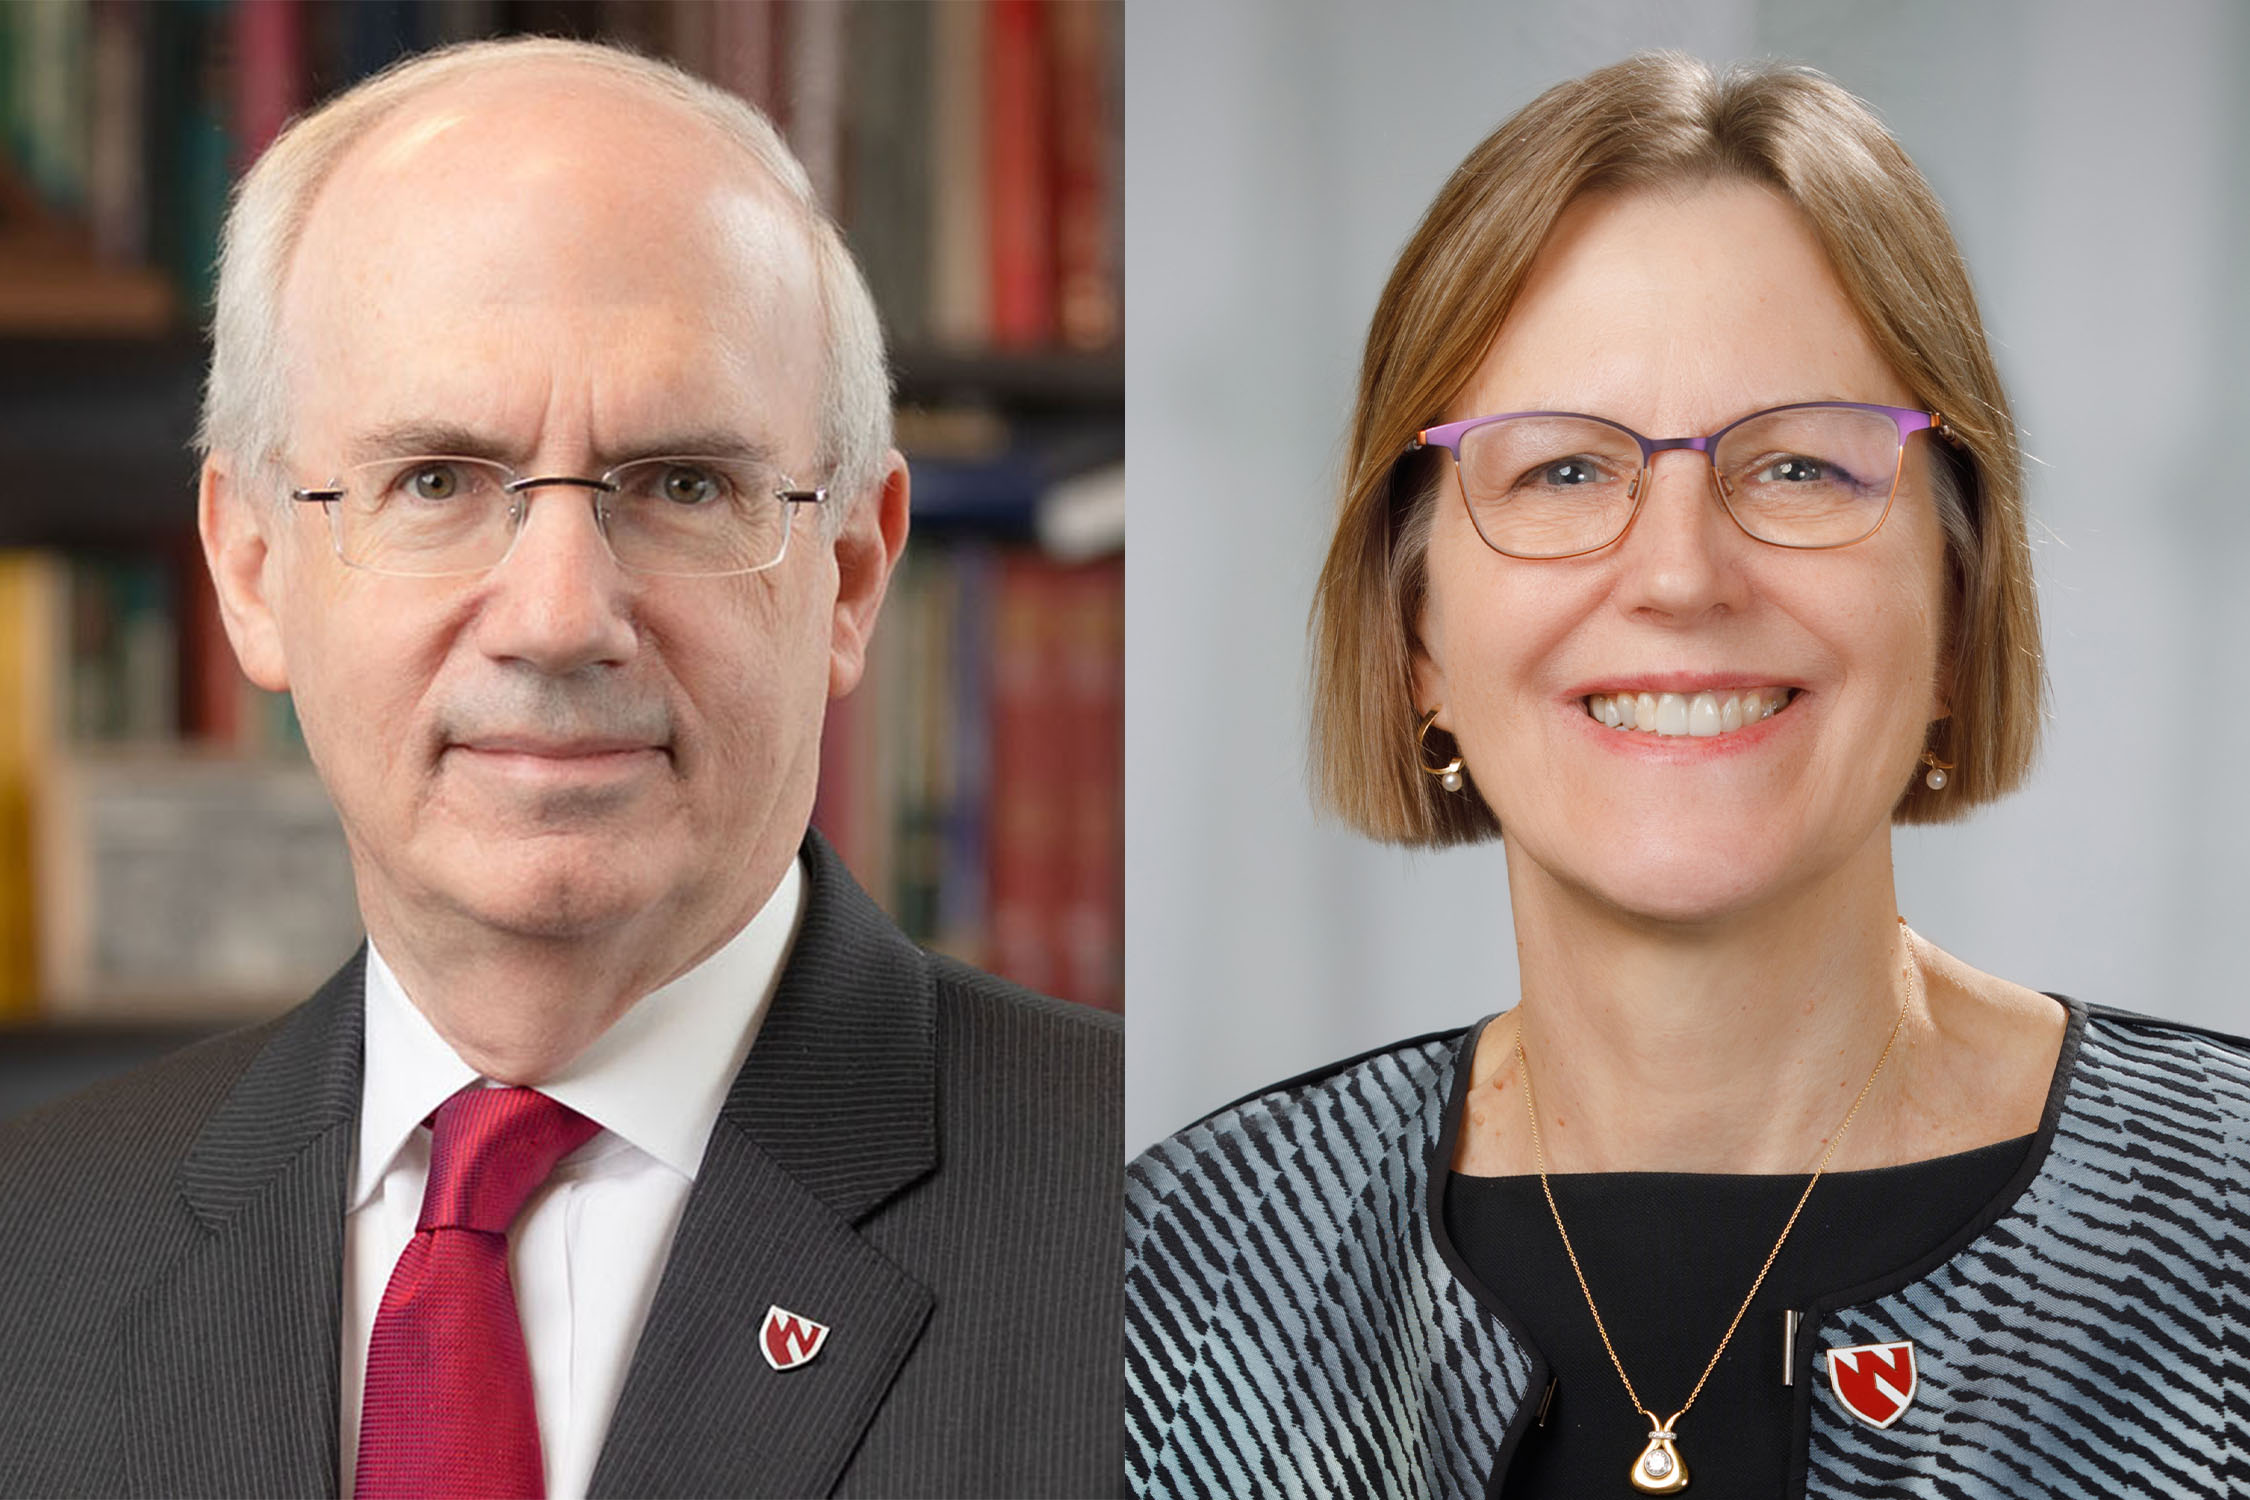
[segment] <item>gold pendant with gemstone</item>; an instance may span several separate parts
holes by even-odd
[[[1653,1425],[1649,1441],[1633,1465],[1630,1478],[1634,1489],[1649,1494],[1672,1494],[1684,1490],[1688,1484],[1688,1472],[1674,1445],[1674,1433],[1667,1428]]]

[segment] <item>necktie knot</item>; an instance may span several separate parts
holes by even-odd
[[[533,1089],[518,1087],[471,1087],[448,1098],[435,1113],[431,1163],[417,1230],[463,1228],[505,1235],[527,1200],[562,1158],[599,1132],[598,1124]]]

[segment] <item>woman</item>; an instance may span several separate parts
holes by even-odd
[[[1957,817],[2017,785],[2033,754],[2043,692],[2015,435],[1959,255],[1930,189],[1864,107],[1818,74],[1780,67],[1729,73],[1657,54],[1554,88],[1500,128],[1458,168],[1397,263],[1369,331],[1337,528],[1316,605],[1316,753],[1327,802],[1365,833],[1409,846],[1504,840],[1524,999],[1513,1013],[1349,1061],[1243,1101],[1150,1151],[1132,1169],[1128,1219],[1128,1463],[1142,1494],[2211,1494],[2250,1477],[2228,1421],[2250,1376],[2242,1157],[2250,1147],[2250,1045],[2041,995],[1970,968],[1912,934],[1895,913],[1889,826]]]

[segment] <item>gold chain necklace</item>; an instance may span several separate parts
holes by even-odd
[[[1685,1402],[1670,1417],[1660,1421],[1638,1395],[1612,1343],[1564,1224],[1548,1180],[1529,1070],[1519,1024],[1514,1044],[1529,1117],[1540,1184],[1578,1283],[1609,1358],[1637,1412],[1652,1424],[1648,1441],[1629,1473],[1634,1488],[1645,1493],[1670,1494],[1686,1489],[1689,1475],[1677,1451],[1675,1427],[1699,1396],[1792,1231],[1804,1207],[1890,1056],[1919,982],[1904,922],[1900,917],[1906,990],[1886,1044],[1856,1099],[1830,1139],[1829,1144],[1751,1286]]]

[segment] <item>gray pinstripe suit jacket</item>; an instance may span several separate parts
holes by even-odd
[[[632,1495],[1107,1495],[1121,1492],[1121,1031],[1113,1019],[1037,997],[910,945],[811,835],[806,913],[765,1026],[715,1125],[594,1476],[594,1493]],[[0,1495],[327,1495],[337,1488],[342,1215],[361,1087],[362,961],[356,957],[309,1002],[275,1022],[225,1036],[0,1128]],[[834,1328],[817,1360],[778,1374],[757,1353],[757,1331],[774,1303]]]

